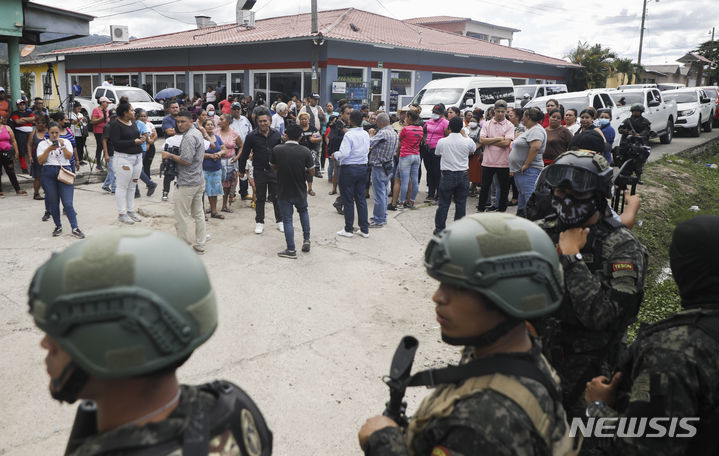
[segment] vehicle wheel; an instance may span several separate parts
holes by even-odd
[[[712,130],[713,125],[711,124],[713,123],[711,117],[703,126],[704,133],[705,132],[711,132]]]
[[[701,132],[701,118],[700,118],[696,126],[691,130],[690,131],[690,136],[695,137],[699,137]]]
[[[674,126],[673,122],[670,118],[668,121],[667,127],[664,134],[660,136],[660,142],[663,144],[669,144],[672,142],[673,136]]]
[[[718,127],[719,129],[719,118],[717,117],[716,116],[713,120],[713,127]]]

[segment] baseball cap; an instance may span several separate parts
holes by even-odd
[[[16,105],[18,105],[22,103],[26,103],[26,101],[22,99],[18,99],[16,102]]]
[[[5,92],[5,89],[4,88],[0,86],[0,92]]]
[[[237,102],[235,102],[231,104],[231,109],[241,109],[241,104]]]
[[[117,116],[116,111],[115,109],[110,109],[108,113],[110,117]]]
[[[320,95],[316,93],[312,93],[310,97],[312,98],[319,99],[320,97]]]
[[[108,102],[109,104],[110,100],[110,99],[104,96],[100,97],[99,101],[100,103],[104,102]]]

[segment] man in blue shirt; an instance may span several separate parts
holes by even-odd
[[[82,91],[82,87],[78,84],[77,80],[75,80],[73,81],[72,90],[72,95],[76,97],[81,95]]]
[[[344,208],[345,228],[336,233],[340,236],[352,237],[354,232],[354,207],[356,203],[359,226],[358,234],[365,238],[369,237],[369,228],[367,204],[365,197],[365,191],[368,177],[367,168],[370,140],[369,135],[362,127],[362,111],[356,110],[350,113],[350,122],[351,128],[345,133],[339,150],[333,153],[333,157],[340,165],[341,171],[339,185]]]

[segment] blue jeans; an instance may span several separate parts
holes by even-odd
[[[518,209],[524,209],[529,198],[534,191],[536,182],[541,170],[534,168],[529,168],[523,173],[514,173],[514,177],[515,183],[519,191],[518,200]]]
[[[328,176],[328,180],[332,180],[334,174],[334,170],[335,160],[334,160],[330,158],[329,161],[327,169]]]
[[[76,215],[73,205],[73,199],[74,187],[60,182],[57,178],[60,168],[60,166],[46,165],[41,168],[41,183],[45,193],[46,208],[51,214],[56,227],[62,227],[60,207],[60,200],[65,208],[66,215],[73,229],[78,227]],[[65,169],[70,170],[70,166],[65,166]]]
[[[343,204],[343,208],[345,221],[345,231],[349,232],[353,232],[354,218],[354,209],[355,203],[357,208],[359,229],[364,233],[369,233],[368,212],[365,194],[367,179],[367,165],[350,165],[341,167],[339,182],[340,192]]]
[[[278,200],[280,211],[282,215],[282,221],[284,228],[284,233],[288,250],[292,251],[296,251],[294,239],[293,214],[293,207],[295,207],[299,215],[303,233],[303,240],[310,240],[310,223],[307,200],[305,195],[305,198],[301,198],[289,200]]]
[[[103,187],[110,187],[114,193],[116,189],[116,181],[114,171],[113,161],[114,157],[110,155],[109,160],[106,164],[107,173],[106,178],[103,184]]]
[[[455,206],[455,211],[454,220],[458,220],[464,217],[466,213],[466,203],[469,191],[469,179],[467,171],[441,171],[441,178],[438,189],[438,206],[435,215],[435,229],[438,233],[446,228],[446,220],[451,202],[452,195],[454,196]]]
[[[415,201],[419,189],[418,178],[418,171],[421,161],[419,153],[399,158],[399,171],[401,184],[400,187],[400,200],[406,197],[408,185],[411,178],[412,184],[411,201]]]
[[[373,215],[374,223],[378,224],[382,224],[386,223],[388,192],[389,181],[391,176],[387,174],[382,166],[372,166],[372,183],[374,195],[374,202]]]

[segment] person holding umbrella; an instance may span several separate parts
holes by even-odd
[[[183,94],[182,90],[175,88],[167,88],[158,92],[155,96],[155,100],[163,100],[179,96]]]

